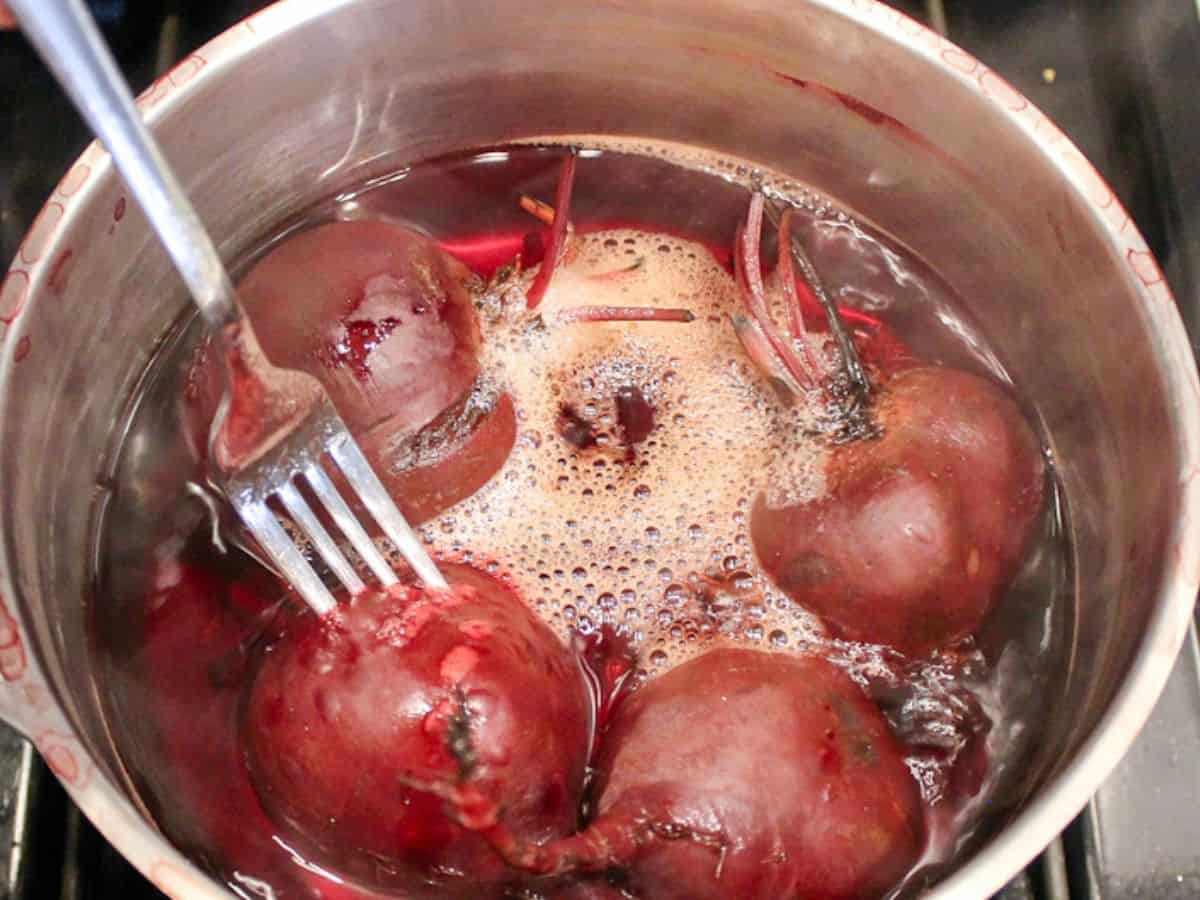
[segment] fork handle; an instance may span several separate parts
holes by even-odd
[[[239,317],[231,280],[204,226],[141,119],[128,86],[82,0],[6,0],[20,26],[98,138],[106,146],[126,184],[148,218],[183,279],[203,318],[216,330],[233,322]]]

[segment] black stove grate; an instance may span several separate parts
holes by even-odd
[[[1195,0],[1138,0],[1134,3],[1102,3],[1095,0],[892,0],[893,5],[945,34],[998,71],[1057,122],[1095,164],[1122,199],[1163,265],[1197,348],[1200,344],[1200,152],[1200,8]],[[1181,900],[1200,897],[1200,651],[1193,633],[1164,695],[1132,752],[1077,822],[995,900]],[[138,900],[161,897],[88,825],[26,741],[0,725],[0,900]],[[86,129],[18,34],[0,34],[0,204],[0,262],[10,260],[43,201],[88,140]],[[142,87],[191,49],[263,5],[262,0],[105,0],[93,3],[132,83]]]

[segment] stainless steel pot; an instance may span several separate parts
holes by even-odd
[[[225,254],[234,257],[287,215],[374,172],[440,152],[536,135],[602,134],[684,142],[743,157],[816,185],[910,245],[953,285],[1041,413],[1069,505],[1079,606],[1074,652],[1059,704],[1045,711],[1041,741],[1049,766],[1029,773],[1025,798],[1005,828],[968,856],[930,895],[942,898],[985,897],[1026,864],[1077,812],[1130,744],[1164,682],[1187,627],[1200,576],[1200,398],[1193,359],[1164,279],[1123,209],[1089,164],[1052,124],[994,73],[949,43],[874,0],[601,0],[532,4],[515,0],[285,0],[214,40],[153,86],[140,104]],[[0,675],[0,712],[31,737],[82,808],[110,840],[169,895],[229,897],[162,840],[121,788],[115,736],[104,727],[87,636],[89,505],[121,407],[163,333],[185,304],[180,286],[101,150],[92,146],[66,175],[29,234],[0,290],[3,355],[0,364]]]

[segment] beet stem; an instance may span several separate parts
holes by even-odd
[[[695,830],[673,823],[661,823],[627,814],[610,814],[593,822],[583,831],[541,845],[519,839],[509,829],[499,826],[485,831],[484,836],[499,855],[512,867],[537,875],[557,876],[573,872],[601,872],[630,865],[643,849],[658,842],[690,841],[714,852],[717,856],[715,870],[718,876],[723,869],[729,843],[723,835]]]
[[[789,231],[791,255],[804,280],[824,311],[840,355],[844,372],[850,387],[852,400],[845,412],[852,413],[866,406],[869,400],[871,387],[856,346],[842,320],[839,312],[801,241]],[[767,209],[768,218],[779,227],[782,223],[779,211],[772,203]]]
[[[642,268],[645,262],[645,257],[638,257],[634,262],[627,266],[601,273],[593,274],[587,276],[589,280],[598,281],[614,281],[633,273]]]
[[[534,310],[541,303],[564,248],[569,218],[569,211],[577,160],[576,152],[572,149],[564,160],[557,188],[550,236],[543,261],[526,296],[527,310]]]
[[[735,312],[731,317],[735,333],[750,359],[763,373],[786,404],[790,406],[804,390],[781,365],[769,343],[756,322],[744,315]]]
[[[687,308],[665,308],[626,306],[582,306],[565,309],[554,314],[553,321],[558,324],[647,321],[683,323],[689,323],[695,320],[694,314]]]
[[[778,227],[777,267],[789,315],[789,322],[793,340],[801,344],[804,360],[815,378],[819,377],[821,367],[808,340],[808,334],[800,298],[797,288],[792,254],[786,248],[791,244],[793,209],[789,207],[784,213]]]
[[[555,207],[527,195],[522,195],[519,202],[522,209],[548,226],[552,226],[555,218]]]
[[[755,193],[752,198],[745,228],[739,229],[734,251],[735,277],[745,305],[785,370],[800,387],[803,393],[816,387],[816,380],[797,356],[792,346],[779,330],[768,311],[762,279],[760,255],[759,251],[764,199],[760,193]]]

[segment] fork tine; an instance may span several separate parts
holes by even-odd
[[[359,448],[346,431],[329,443],[328,452],[345,474],[352,488],[361,498],[371,513],[423,583],[429,587],[446,588],[448,584],[418,538],[388,494]]]
[[[278,494],[294,521],[304,532],[322,558],[341,582],[352,595],[361,592],[366,587],[356,572],[300,493],[293,481],[289,480],[282,484],[278,490]]]
[[[385,587],[398,583],[398,578],[386,559],[370,538],[319,463],[315,462],[303,470],[303,474],[316,495],[363,560]]]
[[[315,571],[277,520],[274,513],[260,500],[234,501],[239,514],[264,550],[277,565],[282,575],[299,593],[307,605],[320,617],[335,609],[336,602]]]

